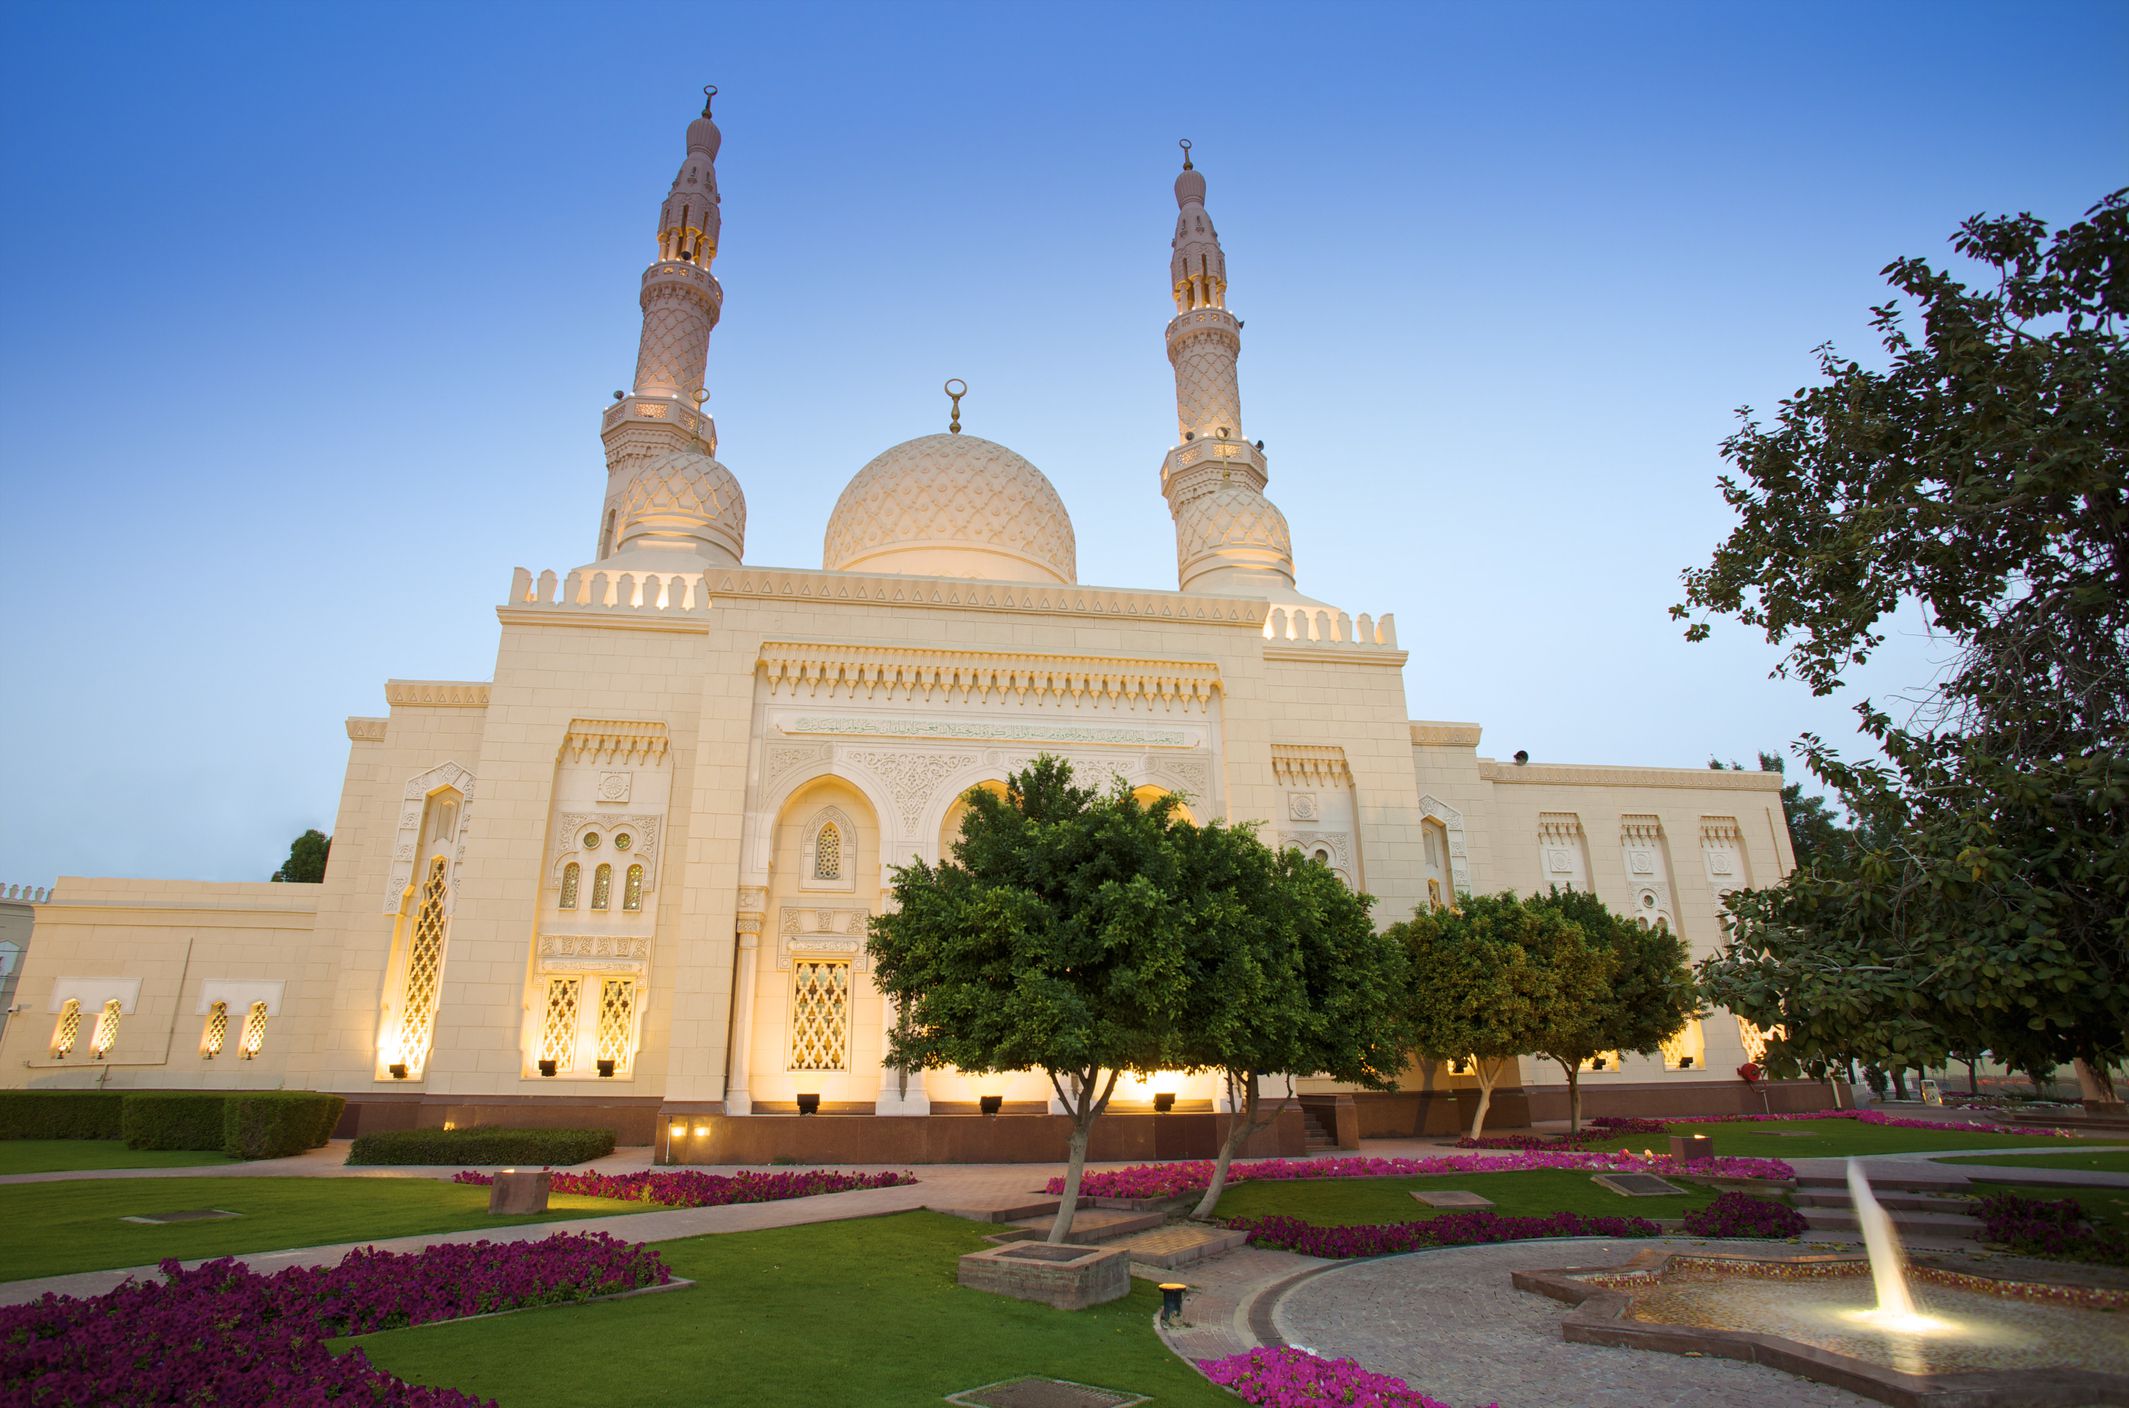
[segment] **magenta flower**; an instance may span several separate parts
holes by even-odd
[[[1414,1390],[1403,1380],[1365,1370],[1350,1359],[1328,1360],[1296,1348],[1260,1348],[1219,1359],[1200,1360],[1197,1366],[1213,1384],[1231,1389],[1244,1403],[1269,1408],[1309,1408],[1313,1405],[1344,1405],[1348,1408],[1451,1408],[1447,1404]]]
[[[865,1174],[823,1170],[762,1173],[747,1171],[726,1175],[688,1170],[665,1170],[613,1175],[589,1170],[581,1172],[556,1171],[552,1175],[552,1192],[650,1203],[670,1207],[704,1207],[783,1200],[862,1189],[884,1188],[916,1183],[913,1172]],[[468,1170],[455,1174],[453,1182],[486,1186],[494,1181],[491,1175]]]

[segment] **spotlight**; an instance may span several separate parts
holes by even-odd
[[[614,1076],[616,1068],[616,1061],[612,1058],[601,1058],[596,1063],[598,1076],[602,1078],[610,1078]]]
[[[394,1080],[404,1080],[408,1078],[409,1072],[407,1064],[403,1062],[397,1062],[388,1066],[388,1072]]]
[[[1002,1108],[1003,1099],[1002,1095],[982,1095],[979,1100],[981,1113],[986,1116],[995,1116],[999,1114]]]
[[[817,1093],[801,1093],[796,1096],[797,1112],[802,1116],[816,1115],[820,1109],[821,1096]]]
[[[537,1063],[538,1073],[543,1077],[553,1077],[557,1074],[558,1066],[557,1060],[553,1058],[542,1058]]]

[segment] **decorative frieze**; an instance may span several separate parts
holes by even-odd
[[[486,708],[490,699],[491,684],[486,682],[395,680],[385,682],[386,702],[392,707],[461,708]]]
[[[758,668],[771,696],[784,693],[811,698],[859,698],[884,702],[901,699],[938,703],[1047,703],[1205,712],[1220,688],[1218,666],[1206,662],[934,650],[887,647],[770,642],[763,645]]]
[[[1351,786],[1353,781],[1345,753],[1340,746],[1273,743],[1270,748],[1274,779],[1288,787],[1305,788],[1314,786],[1338,788]]]
[[[949,779],[982,761],[982,754],[915,750],[851,749],[842,755],[848,762],[877,776],[889,786],[898,816],[906,831],[916,828],[930,800]]]
[[[795,959],[840,957],[852,963],[858,971],[867,971],[870,962],[865,950],[871,909],[861,906],[796,905],[781,908],[773,966],[779,971],[787,971]]]
[[[1585,836],[1578,814],[1540,811],[1537,820],[1538,842],[1541,863],[1539,885],[1541,889],[1558,888],[1588,891],[1589,885]]]
[[[381,742],[385,740],[387,721],[383,718],[358,716],[350,716],[345,721],[347,737],[353,742]]]
[[[548,934],[540,936],[539,967],[543,973],[597,973],[623,971],[640,972],[648,966],[653,941],[648,936],[603,934]]]
[[[572,719],[558,755],[565,760],[653,765],[665,759],[669,745],[667,726],[661,722]],[[626,775],[622,773],[619,797],[605,796],[603,774],[600,801],[627,799]]]
[[[974,720],[837,714],[799,716],[781,724],[785,734],[821,734],[948,739],[958,741],[1012,741],[1098,744],[1145,748],[1189,748],[1195,744],[1191,735],[1182,731],[1058,723],[993,724]]]
[[[475,775],[455,762],[445,762],[408,780],[404,787],[382,911],[396,914],[412,881],[424,810],[430,794],[447,787],[458,791],[463,802],[455,824],[456,840],[452,861],[453,869],[463,857],[470,830],[474,801]]]

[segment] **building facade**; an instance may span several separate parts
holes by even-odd
[[[1504,763],[1480,756],[1478,725],[1411,719],[1394,620],[1304,596],[1262,447],[1245,435],[1237,367],[1242,341],[1203,178],[1185,152],[1169,268],[1177,426],[1159,474],[1177,533],[1176,590],[1080,585],[1072,520],[1036,466],[958,425],[891,447],[859,470],[832,508],[818,569],[747,563],[745,498],[704,407],[710,338],[720,315],[718,130],[704,107],[658,217],[634,383],[602,413],[606,468],[591,562],[510,575],[490,680],[387,682],[387,714],[348,719],[349,760],[324,884],[215,884],[64,877],[43,905],[0,1058],[8,1085],[313,1088],[348,1094],[351,1128],[481,1121],[609,1123],[684,1160],[813,1152],[887,1158],[1053,1156],[1045,1119],[981,1124],[981,1099],[1039,1118],[1052,1098],[1045,1078],[895,1070],[882,1059],[894,1013],[872,984],[864,938],[898,864],[947,852],[968,793],[1049,752],[1087,778],[1180,795],[1193,816],[1249,819],[1379,897],[1382,923],[1463,892],[1571,885],[1712,948],[1724,892],[1777,879],[1792,865],[1776,775]],[[1721,1014],[1684,1031],[1662,1058],[1610,1060],[1585,1081],[1592,1108],[1739,1109],[1753,1032]],[[1397,1095],[1351,1098],[1320,1080],[1300,1084],[1351,1135],[1447,1127],[1467,1079],[1429,1068]],[[1187,1113],[1221,1100],[1210,1078],[1162,1075],[1120,1087],[1119,1111],[1145,1110],[1164,1091]],[[1557,1114],[1559,1076],[1525,1064],[1523,1110]],[[851,1120],[791,1120],[803,1097]],[[1811,1104],[1814,1088],[1751,1094]]]

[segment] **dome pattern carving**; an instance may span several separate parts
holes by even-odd
[[[717,461],[696,451],[677,451],[642,464],[621,489],[616,499],[620,528],[618,542],[625,546],[633,539],[646,536],[693,538],[725,547],[736,562],[743,554],[746,512],[743,494],[735,476]]]
[[[1229,484],[1188,499],[1176,509],[1177,549],[1186,591],[1196,572],[1223,566],[1262,567],[1293,577],[1290,528],[1282,512],[1261,494],[1241,484]]]
[[[897,572],[1070,584],[1076,582],[1076,541],[1069,515],[1050,481],[1032,464],[1008,448],[972,435],[942,433],[917,438],[888,449],[863,467],[843,491],[830,517],[824,541],[824,570]]]

